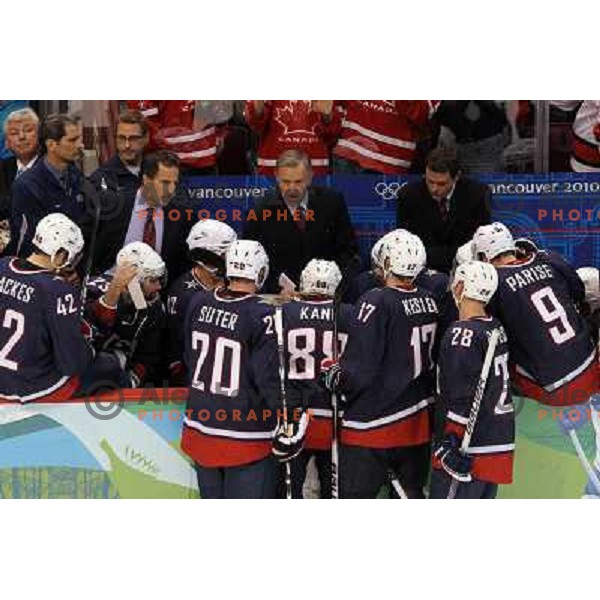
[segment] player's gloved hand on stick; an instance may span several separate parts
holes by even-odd
[[[281,419],[274,437],[272,445],[272,452],[279,462],[286,462],[296,457],[303,449],[306,432],[309,421],[309,414],[303,411],[299,419],[294,418],[298,416],[298,411],[294,411],[289,414],[288,422],[286,423]]]
[[[440,460],[443,469],[453,478],[460,482],[470,482],[472,478],[471,472],[473,459],[460,450],[460,438],[455,434],[447,434],[438,448],[434,451],[434,456]]]
[[[339,363],[330,358],[324,358],[321,362],[321,369],[320,378],[322,382],[328,390],[334,392],[338,389],[341,373],[341,368]]]

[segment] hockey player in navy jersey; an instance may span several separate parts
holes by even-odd
[[[165,265],[159,254],[144,242],[132,242],[121,249],[117,255],[115,269],[112,276],[102,276],[91,279],[88,284],[88,295],[86,305],[86,315],[94,330],[94,345],[98,350],[118,357],[124,375],[122,386],[136,388],[150,382],[159,385],[162,348],[162,337],[166,321],[166,315],[160,295],[166,273]]]
[[[309,411],[310,417],[303,451],[291,464],[292,492],[293,498],[302,498],[302,488],[305,480],[307,464],[314,456],[319,477],[321,498],[331,498],[332,407],[329,392],[322,387],[319,381],[320,365],[323,358],[333,356],[333,340],[334,296],[343,276],[335,262],[317,259],[312,259],[301,273],[299,295],[283,306],[283,320],[285,335],[286,366],[288,398]],[[343,353],[348,337],[347,332],[352,309],[348,304],[340,304],[338,308],[338,353]]]
[[[430,406],[433,401],[434,386],[432,350],[434,346],[439,313],[436,301],[429,292],[413,283],[424,262],[423,248],[410,233],[391,247],[384,269],[386,280],[385,287],[368,291],[358,301],[350,324],[347,347],[338,364],[324,358],[322,368],[325,385],[344,394],[347,400],[342,421],[340,460],[340,482],[341,498],[374,498],[391,475],[399,480],[403,495],[410,498],[422,498],[429,471],[429,452],[432,432]]]
[[[360,274],[351,282],[344,296],[344,302],[355,303],[362,294],[376,287],[382,287],[385,283],[383,268],[385,260],[389,253],[389,247],[406,236],[411,234],[418,243],[423,246],[423,254],[425,261],[415,280],[416,284],[426,289],[435,296],[440,312],[440,333],[444,330],[446,324],[457,318],[458,314],[448,289],[449,285],[448,275],[426,268],[426,250],[419,237],[403,229],[396,229],[382,236],[374,245],[371,251],[371,270]]]
[[[473,238],[474,251],[479,258],[489,262],[497,268],[499,282],[497,291],[488,306],[488,312],[499,319],[505,327],[509,341],[511,361],[511,379],[523,394],[543,404],[563,407],[585,403],[593,392],[599,389],[596,351],[589,325],[577,308],[585,296],[584,285],[574,269],[557,253],[533,250],[518,256],[515,242],[509,230],[501,222],[479,227]]]
[[[93,350],[84,334],[90,331],[80,317],[80,290],[64,279],[64,273],[71,273],[84,248],[83,236],[77,225],[63,214],[53,213],[43,218],[37,226],[33,240],[34,252],[26,259],[5,257],[0,260],[0,400],[19,402],[51,402],[68,400],[75,394],[82,394],[100,378],[106,379],[117,372],[116,360],[95,361]]]
[[[187,410],[184,419],[181,448],[195,462],[200,493],[203,498],[275,498],[277,482],[277,463],[272,453],[283,459],[292,459],[301,449],[301,441],[296,445],[280,444],[283,436],[301,440],[307,418],[289,420],[294,431],[284,431],[278,422],[281,412],[278,354],[273,307],[256,295],[268,275],[268,258],[261,244],[250,240],[237,240],[229,247],[226,257],[227,287],[196,294],[190,301],[184,322],[185,342],[184,359],[191,378]]]
[[[225,223],[209,219],[196,223],[192,228],[187,238],[190,258],[194,265],[191,270],[183,274],[170,286],[166,300],[167,314],[167,355],[170,384],[176,386],[188,385],[187,374],[183,362],[183,323],[187,306],[193,295],[200,291],[212,290],[224,285],[225,267],[225,256],[229,247],[237,238],[235,231]]]
[[[430,498],[495,498],[499,484],[512,483],[515,432],[514,409],[509,387],[508,349],[505,331],[500,322],[486,313],[486,305],[497,289],[498,277],[494,267],[486,263],[471,261],[456,267],[452,285],[452,292],[459,310],[459,319],[451,324],[441,341],[438,364],[438,400],[446,415],[443,440],[434,452],[433,469],[430,486]],[[472,424],[469,443],[462,443],[470,419]],[[482,394],[480,404],[476,404],[477,393]]]

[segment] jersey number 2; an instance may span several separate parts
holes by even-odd
[[[12,329],[15,325],[15,330],[14,331],[0,351],[0,367],[2,367],[14,371],[18,371],[18,362],[8,359],[8,355],[24,334],[25,319],[23,314],[8,308],[5,313],[2,326],[7,329]]]

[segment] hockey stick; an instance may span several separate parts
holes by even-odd
[[[495,328],[492,332],[489,340],[481,372],[475,392],[473,402],[460,448],[461,453],[466,454],[470,444],[476,422],[478,417],[494,355],[500,336],[500,328]],[[453,479],[450,488],[447,498],[452,500],[456,495],[459,483],[457,479]]]
[[[600,495],[600,480],[588,460],[586,456],[578,436],[574,429],[570,429],[569,434],[579,460],[590,480],[594,486],[598,495]]]
[[[284,428],[287,434],[288,428],[287,399],[285,382],[286,376],[283,325],[282,305],[275,306],[274,325],[277,337],[279,366],[280,392],[283,411],[283,416]],[[291,472],[291,466],[289,460],[285,462],[285,477],[286,499],[292,499]]]
[[[81,286],[80,303],[80,309],[82,317],[84,313],[88,290],[88,284],[92,270],[99,226],[101,210],[101,198],[94,186],[85,179],[82,187],[89,191],[89,196],[94,204],[94,217],[84,275]],[[102,176],[100,186],[103,193],[108,189],[104,176]]]

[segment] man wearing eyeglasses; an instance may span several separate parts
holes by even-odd
[[[101,189],[106,188],[122,196],[121,201],[123,205],[128,205],[140,186],[141,179],[140,172],[144,152],[149,140],[148,135],[148,126],[141,112],[134,110],[124,110],[119,116],[115,135],[117,154],[110,159],[95,171],[91,176],[91,180]],[[104,185],[101,184],[104,177]]]

